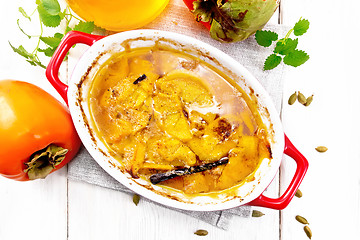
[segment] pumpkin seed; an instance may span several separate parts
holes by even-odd
[[[208,231],[206,230],[200,229],[195,232],[193,233],[199,236],[204,236],[208,235]]]
[[[140,196],[138,194],[134,194],[133,197],[133,203],[137,206],[140,200]]]
[[[298,189],[295,194],[296,197],[301,198],[302,196],[302,191],[301,193],[300,189]]]
[[[311,239],[312,235],[312,232],[310,228],[308,227],[310,226],[304,226],[304,230],[309,239]]]
[[[266,215],[260,211],[256,210],[253,210],[252,215],[252,217],[263,217],[261,216]]]
[[[295,218],[297,221],[303,224],[309,224],[307,220],[303,217],[299,215],[298,214]]]
[[[297,98],[300,103],[304,105],[305,105],[307,100],[305,96],[300,92],[298,92],[298,94]]]
[[[303,105],[308,106],[309,106],[313,100],[313,96],[315,95],[313,95],[309,96],[306,100],[306,103]]]
[[[323,146],[317,146],[319,147],[315,148],[318,152],[323,153],[327,151],[329,149],[327,147]]]
[[[295,92],[289,97],[288,102],[289,105],[293,105],[295,102],[297,98],[297,92]]]

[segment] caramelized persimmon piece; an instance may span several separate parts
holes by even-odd
[[[151,139],[147,142],[148,148],[148,157],[151,162],[158,164],[167,164],[171,163],[174,166],[194,165],[196,162],[196,157],[189,147],[188,147],[180,141],[178,139],[165,136],[155,138]]]
[[[203,137],[199,138],[194,137],[194,138],[189,141],[188,144],[191,150],[198,156],[200,160],[207,162],[210,162],[218,160],[222,157],[226,156],[230,150],[236,146],[236,142],[230,141],[219,142],[218,138],[214,136],[208,135],[204,135]]]
[[[180,190],[184,189],[184,181],[183,177],[176,177],[172,179],[170,179],[168,180],[160,183],[157,185],[161,185],[169,187],[176,189],[182,189]]]
[[[170,95],[159,93],[153,97],[153,106],[155,111],[154,114],[156,121],[161,129],[173,137],[177,138],[183,141],[189,141],[192,137],[189,124],[183,112],[183,107],[181,103],[179,98],[175,95]]]
[[[149,124],[151,114],[145,111],[141,111],[133,109],[127,109],[117,108],[112,111],[114,111],[113,115],[117,115],[112,119],[111,118],[109,124],[102,126],[101,130],[105,132],[105,138],[110,142],[115,142],[120,140],[125,137],[135,133],[145,128]]]
[[[209,185],[207,184],[205,176],[204,177],[203,173],[194,173],[196,174],[187,175],[183,177],[184,183],[184,192],[188,194],[193,194],[197,193],[208,192],[209,190]]]
[[[194,104],[203,107],[208,107],[213,105],[213,98],[208,86],[196,75],[192,72],[187,70],[182,69],[180,70],[175,70],[171,72],[162,78],[158,80],[156,84],[158,89],[162,92],[168,94],[175,95],[179,96],[183,103],[188,104]]]
[[[131,170],[132,176],[137,177],[138,172],[141,167],[143,164],[145,160],[145,154],[146,148],[145,144],[141,143],[137,143],[136,146],[135,152],[133,160],[131,164]]]
[[[229,155],[229,163],[225,166],[221,176],[218,180],[217,185],[219,190],[228,188],[237,184],[246,179],[247,176],[253,172],[254,172],[259,162],[258,149],[259,141],[257,137],[253,136],[244,136],[240,141],[239,147],[232,149]]]
[[[148,169],[165,170],[171,170],[175,168],[172,165],[168,164],[163,164],[147,163],[146,162],[140,167],[144,169]]]
[[[192,139],[192,133],[191,135],[189,124],[187,120],[182,113],[178,113],[178,114],[169,115],[168,117],[164,119],[163,123],[163,127],[164,131],[168,133],[168,134],[181,140],[186,142],[187,141],[191,139]]]

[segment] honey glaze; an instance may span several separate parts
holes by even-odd
[[[234,81],[212,66],[197,58],[178,51],[153,47],[154,48],[139,48],[113,55],[100,69],[96,74],[89,93],[88,102],[92,120],[96,128],[96,133],[125,170],[135,178],[141,178],[149,181],[150,176],[157,173],[215,162],[224,157],[230,158],[228,163],[205,171],[177,177],[162,182],[157,185],[190,195],[205,194],[210,196],[215,193],[234,188],[253,178],[254,172],[264,158],[271,159],[270,145],[267,139],[267,130],[256,109],[256,105]]]

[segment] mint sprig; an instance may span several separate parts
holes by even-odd
[[[40,21],[40,33],[35,36],[26,33],[20,26],[20,19],[17,19],[18,26],[21,32],[29,38],[37,38],[38,40],[35,48],[31,51],[27,51],[22,45],[15,47],[9,42],[10,46],[14,52],[25,58],[27,62],[34,66],[39,66],[43,68],[46,68],[45,64],[41,63],[38,53],[43,53],[46,57],[51,57],[60,43],[64,35],[71,30],[75,30],[88,33],[94,32],[95,27],[94,22],[85,22],[75,16],[68,7],[62,10],[58,0],[36,0],[36,8],[30,16],[22,7],[19,7],[19,11],[24,19],[31,21],[32,14],[38,13]],[[48,27],[55,28],[59,31],[52,36],[44,36],[44,30]],[[61,22],[66,21],[65,27],[60,27]],[[74,19],[78,23],[73,27],[69,27],[74,24]]]
[[[278,40],[278,34],[274,32],[267,30],[263,30],[261,31],[257,31],[255,34],[256,40],[260,46],[269,47],[272,43],[274,41]]]
[[[294,39],[290,38],[290,36],[293,32],[295,36],[300,36],[307,32],[310,24],[308,20],[300,18],[300,20],[295,24],[293,28],[289,30],[285,37],[281,39],[278,39],[278,34],[274,32],[267,30],[258,30],[255,35],[255,39],[259,45],[265,47],[270,47],[275,41],[275,47],[272,54],[265,60],[264,66],[263,70],[269,70],[273,69],[279,65],[283,60],[285,64],[295,67],[297,67],[303,64],[309,59],[309,55],[305,51],[297,49],[298,43],[298,38]]]

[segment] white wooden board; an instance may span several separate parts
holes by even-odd
[[[68,181],[65,168],[53,174],[45,180],[23,183],[0,178],[0,239],[130,239],[199,239],[192,233],[198,229],[205,229],[210,232],[206,239],[247,239],[288,240],[307,239],[300,223],[296,222],[295,215],[300,214],[307,218],[313,231],[313,239],[358,239],[360,235],[360,142],[360,98],[358,93],[360,85],[359,68],[360,49],[358,45],[360,16],[358,12],[360,2],[356,0],[337,1],[333,0],[304,1],[282,0],[280,18],[283,24],[291,26],[301,17],[309,19],[311,23],[309,32],[299,38],[299,48],[307,51],[311,58],[305,65],[295,69],[288,67],[284,89],[284,99],[282,117],[285,131],[294,144],[308,159],[310,163],[309,171],[300,187],[304,195],[301,199],[295,198],[286,209],[281,212],[267,209],[261,209],[266,215],[261,218],[253,219],[234,218],[228,231],[224,231],[185,215],[142,201],[136,207],[129,195],[80,182]],[[16,79],[31,82],[43,88],[59,99],[59,96],[46,80],[44,70],[32,67],[10,49],[8,39],[15,45],[33,46],[31,42],[17,29],[16,20],[21,17],[17,7],[22,6],[31,12],[35,5],[30,1],[3,1],[0,10],[0,24],[2,32],[0,40],[0,79]],[[294,161],[287,157],[280,171],[281,191],[284,191],[292,177],[295,166]],[[314,94],[314,102],[307,108],[299,104],[287,105],[287,99],[295,91],[302,91],[306,96]],[[70,56],[68,69],[66,64],[62,67],[61,78],[66,81],[80,53],[74,53]],[[275,198],[279,188],[279,177],[276,177],[266,194]],[[313,149],[319,145],[324,145],[330,148],[328,152],[321,154]],[[172,0],[171,4],[179,8],[185,7],[181,0]],[[279,17],[276,13],[270,22],[276,23]],[[25,23],[27,29],[35,24]],[[35,34],[39,29],[32,29]]]

